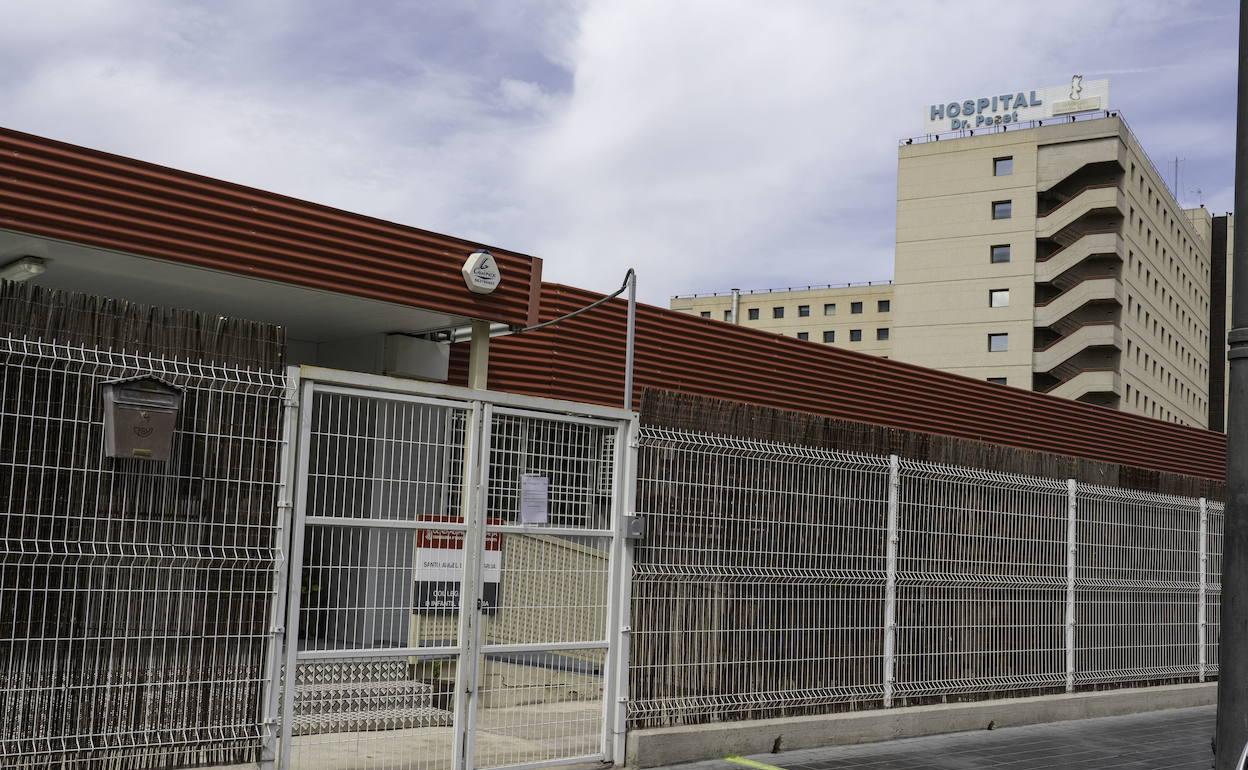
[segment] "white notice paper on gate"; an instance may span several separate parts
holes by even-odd
[[[543,475],[527,473],[521,476],[520,505],[520,518],[522,524],[547,524],[549,515],[549,479]]]

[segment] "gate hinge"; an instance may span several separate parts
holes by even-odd
[[[485,603],[483,598],[477,598],[476,603],[476,609],[479,611],[483,611],[485,608]]]

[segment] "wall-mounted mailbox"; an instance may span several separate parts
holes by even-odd
[[[183,396],[181,389],[153,376],[141,376],[108,382],[103,384],[105,452],[107,457],[166,461],[170,458],[174,431]]]

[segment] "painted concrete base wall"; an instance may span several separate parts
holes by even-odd
[[[781,750],[852,744],[982,729],[1016,726],[1215,704],[1217,683],[1202,683],[949,704],[826,715],[724,723],[633,731],[628,735],[628,765],[643,768],[736,755],[760,754],[773,751],[778,739]]]

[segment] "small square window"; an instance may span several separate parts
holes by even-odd
[[[862,333],[861,329],[851,329],[850,332],[850,342],[856,342],[861,341],[862,337]]]
[[[1004,352],[1008,351],[1008,333],[996,333],[994,334],[988,334],[988,352]]]
[[[1008,244],[994,245],[990,247],[991,263],[1007,263],[1011,261],[1011,246]]]
[[[708,318],[708,320],[711,316],[711,312],[709,311],[703,311],[699,314],[701,318]]]
[[[758,308],[749,308],[747,314],[748,320],[759,320],[759,314],[760,312]]]
[[[810,305],[798,305],[798,313],[799,317],[810,317]]]
[[[991,211],[993,220],[999,220],[1010,219],[1012,216],[1012,201],[1007,200],[1005,201],[993,201]]]
[[[1007,377],[987,377],[987,382],[992,384],[1005,385],[1007,384]]]
[[[1012,156],[994,158],[993,163],[993,172],[994,176],[1006,176],[1012,174],[1013,166],[1013,160]]]
[[[825,303],[823,307],[823,314],[826,316],[831,316],[836,314],[836,303]]]
[[[877,311],[881,313],[890,312],[891,308],[891,300],[878,300],[877,303]]]
[[[732,310],[724,310],[723,313],[723,320],[726,322],[732,322]]]
[[[825,343],[835,343],[835,330],[827,330],[822,333],[822,341]]]
[[[863,303],[859,301],[860,302],[851,302],[851,314],[861,314],[863,311]]]
[[[782,305],[777,307],[773,307],[773,319],[780,319],[784,318],[785,309]]]
[[[1008,289],[996,289],[989,291],[989,306],[993,308],[1009,307],[1010,295]]]
[[[889,328],[876,328],[876,337],[877,341],[885,341],[889,340],[890,331]]]
[[[809,340],[809,332],[798,332],[796,336],[798,340],[801,340],[805,341]]]

